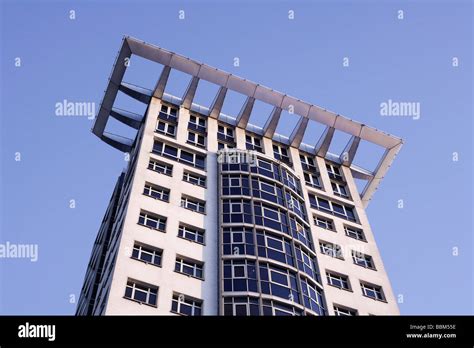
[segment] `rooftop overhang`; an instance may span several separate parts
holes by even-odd
[[[162,97],[171,69],[190,75],[190,83],[180,102],[183,107],[192,108],[194,95],[201,79],[220,86],[219,90],[208,112],[209,117],[218,118],[228,89],[248,97],[235,123],[237,127],[248,129],[252,126],[248,122],[253,105],[256,100],[272,105],[274,109],[261,132],[263,136],[273,138],[282,110],[290,110],[299,120],[288,141],[291,146],[300,147],[309,120],[315,121],[327,127],[319,142],[312,150],[313,154],[324,157],[329,154],[328,150],[335,130],[343,132],[352,136],[343,153],[339,155],[340,163],[349,167],[362,178],[368,182],[361,196],[363,201],[366,206],[402,145],[402,139],[320,107],[210,66],[156,46],[128,36],[123,38],[122,45],[116,58],[112,72],[92,130],[95,135],[121,150],[128,149],[128,144],[118,144],[116,139],[111,141],[105,130],[108,119],[111,115],[125,123],[136,125],[137,119],[125,120],[126,115],[113,112],[115,98],[119,90],[145,103],[153,97]],[[122,81],[130,59],[133,54],[143,58],[163,65],[163,71],[158,80],[154,92],[127,84]],[[366,173],[351,165],[361,139],[385,148],[385,153],[375,171]]]

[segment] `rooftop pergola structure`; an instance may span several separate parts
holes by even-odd
[[[143,116],[113,107],[118,90],[148,105],[152,97],[170,101],[183,107],[215,119],[220,119],[222,107],[228,90],[234,91],[247,97],[236,119],[225,117],[223,121],[293,147],[350,167],[353,177],[368,181],[360,196],[365,208],[403,145],[402,139],[317,106],[237,76],[145,42],[127,36],[123,38],[121,49],[116,58],[111,75],[93,127],[92,132],[105,142],[122,151],[127,152],[131,150],[132,140],[104,132],[110,116],[135,129],[139,129]],[[162,65],[163,69],[153,90],[142,88],[122,81],[127,67],[126,62],[133,54]],[[374,171],[368,170],[352,164],[361,139],[382,147],[386,150]],[[177,70],[190,75],[190,82],[184,94],[180,99],[164,93],[171,69]],[[210,108],[204,108],[192,102],[201,79],[220,86]],[[274,107],[263,128],[254,126],[248,123],[256,99]],[[289,110],[292,117],[300,117],[289,137],[282,137],[275,132],[283,110]],[[315,121],[326,127],[315,147],[306,145],[302,141],[309,121]],[[341,154],[335,155],[328,152],[335,130],[349,134],[351,137]]]

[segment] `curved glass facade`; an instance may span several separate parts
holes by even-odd
[[[292,170],[285,166],[260,154],[254,154],[253,160],[249,162],[247,156],[238,156],[231,161],[219,160],[220,230],[220,263],[221,279],[220,290],[221,312],[225,315],[323,315],[327,313],[310,227],[299,180]]]

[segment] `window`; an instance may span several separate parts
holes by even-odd
[[[222,177],[222,191],[223,195],[241,195],[250,196],[250,189],[249,176],[240,174],[224,174]]]
[[[235,141],[234,135],[234,131],[233,127],[229,126],[224,126],[226,125],[219,124],[218,127],[218,131],[217,136],[218,140],[221,140],[227,142],[234,143]]]
[[[295,245],[296,256],[298,264],[298,269],[302,271],[311,276],[312,279],[317,280],[318,280],[319,275],[318,277],[317,271],[316,262],[315,256],[311,255],[298,245]]]
[[[306,221],[307,217],[306,216],[306,211],[304,206],[304,202],[288,191],[286,193],[286,197],[287,203],[289,210],[296,214],[298,216],[303,220]]]
[[[164,232],[165,231],[166,223],[166,218],[150,213],[142,211],[140,213],[138,224],[154,229]]]
[[[188,296],[181,294],[173,293],[172,301],[172,305],[171,312],[181,314],[187,316],[201,316],[202,310],[202,300],[194,299]]]
[[[331,180],[331,184],[333,191],[333,193],[338,196],[344,197],[345,198],[349,198],[348,191],[345,184],[339,183],[332,181]]]
[[[186,196],[182,196],[181,201],[181,207],[197,212],[204,214],[205,212],[205,202],[199,200],[195,198],[193,198]]]
[[[135,242],[134,247],[132,253],[132,258],[138,260],[157,266],[161,266],[162,256],[162,250],[154,247]]]
[[[248,150],[252,150],[257,151],[263,154],[262,141],[261,139],[262,138],[247,134],[246,137],[246,149]]]
[[[190,119],[188,125],[188,129],[197,131],[201,133],[205,133],[206,131],[206,119],[202,117],[191,114],[190,117]]]
[[[317,168],[316,167],[315,162],[312,156],[300,154],[300,160],[304,171],[308,171],[312,173],[316,173],[317,172]]]
[[[353,227],[345,225],[344,226],[345,234],[349,237],[359,240],[363,241],[367,241],[366,240],[363,230]]]
[[[253,232],[252,228],[242,227],[223,227],[223,255],[255,255],[255,249]]]
[[[261,230],[257,230],[256,235],[257,233],[258,256],[271,259],[290,265],[294,267],[295,263],[293,255],[292,247],[289,239]]]
[[[362,294],[367,297],[377,300],[381,301],[385,301],[385,298],[383,292],[382,287],[381,287],[377,285],[371,284],[364,282],[361,281],[360,284],[361,284]]]
[[[128,279],[124,297],[129,299],[156,307],[157,301],[158,287]]]
[[[274,229],[281,232],[288,233],[288,225],[287,218],[286,214],[284,210],[267,205],[259,202],[255,202],[254,205],[255,225],[262,226]]]
[[[185,163],[201,169],[205,169],[205,164],[206,156],[199,154],[190,152],[162,142],[155,139],[153,147],[153,153],[165,157],[170,158],[176,161]]]
[[[322,316],[327,314],[324,306],[323,291],[315,285],[311,283],[306,279],[302,277],[301,282],[301,286],[303,295],[304,305],[305,307],[309,308],[317,313]]]
[[[169,201],[169,196],[170,192],[168,189],[150,184],[149,183],[145,183],[144,191],[143,194],[153,198],[167,202]]]
[[[195,227],[191,227],[186,225],[180,224],[179,226],[178,233],[178,237],[192,241],[200,244],[204,244],[204,239],[205,231],[201,229]]]
[[[183,176],[183,181],[199,186],[204,187],[206,187],[206,177],[202,176],[198,174],[193,173],[186,171],[184,171]]]
[[[367,268],[371,269],[375,269],[375,266],[372,257],[369,255],[363,254],[363,253],[352,250],[352,257],[354,264]]]
[[[173,106],[170,106],[163,104],[161,108],[161,110],[159,114],[159,118],[167,121],[171,121],[176,122],[177,120],[178,108]]]
[[[342,249],[339,245],[323,241],[320,241],[320,250],[323,254],[336,258],[344,260],[343,255]]]
[[[252,215],[250,200],[234,199],[227,199],[223,201],[223,223],[244,223],[253,224]]]
[[[327,162],[326,167],[330,178],[333,179],[340,181],[344,181],[340,171],[340,167],[334,164],[328,164]]]
[[[175,266],[175,271],[179,273],[180,273],[200,279],[204,279],[203,276],[203,263],[201,262],[188,259],[185,259],[181,257],[177,257],[176,259]]]
[[[310,186],[311,187],[321,189],[322,187],[319,177],[317,173],[314,173],[304,172],[304,177],[306,185]]]
[[[156,132],[166,135],[166,136],[175,137],[176,133],[176,125],[166,122],[159,120],[158,119],[156,127]]]
[[[300,181],[287,170],[284,168],[282,168],[283,177],[283,181],[285,185],[289,187],[295,191],[301,196],[302,196],[301,187]]]
[[[290,218],[290,224],[291,234],[293,237],[301,242],[309,248],[312,249],[313,245],[309,228],[298,222],[295,218],[291,217]]]
[[[161,162],[151,159],[149,161],[148,169],[152,170],[156,172],[164,174],[170,176],[172,175],[172,170],[173,166],[172,165]]]
[[[254,297],[224,297],[224,316],[256,316],[260,314],[259,309],[258,298]]]
[[[233,149],[235,148],[235,144],[224,143],[219,141],[218,142],[218,150],[226,150]]]
[[[309,198],[311,207],[315,209],[320,210],[345,219],[351,221],[356,222],[356,218],[354,212],[354,208],[347,205],[337,203],[314,195],[309,194]]]
[[[332,220],[316,215],[313,216],[313,217],[315,225],[328,230],[334,231],[334,224]]]
[[[264,316],[302,316],[304,311],[294,306],[279,302],[280,301],[270,300],[265,299],[262,301],[263,313]]]
[[[298,303],[300,303],[300,297],[298,289],[298,284],[296,274],[288,269],[279,267],[265,263],[259,263],[260,277],[260,284],[262,293],[275,296]]]
[[[337,316],[357,316],[358,314],[357,310],[348,307],[344,307],[337,305],[335,305],[333,306],[334,310],[334,314]]]
[[[291,165],[291,163],[290,158],[288,154],[288,150],[286,147],[279,145],[273,144],[273,148],[274,158],[277,160],[279,160],[287,164]]]
[[[258,292],[257,283],[256,266],[254,261],[247,260],[243,259],[237,260],[225,260],[224,263],[223,270],[224,292],[232,292],[241,291]]]
[[[200,134],[189,131],[188,134],[188,136],[187,143],[203,148],[205,148],[205,136]]]
[[[328,284],[344,290],[351,290],[349,280],[347,276],[345,275],[340,274],[326,271]]]
[[[274,183],[266,180],[262,178],[254,177],[252,180],[253,196],[267,200],[278,204],[284,206],[283,192],[281,186]]]

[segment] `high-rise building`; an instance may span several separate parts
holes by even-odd
[[[77,309],[77,315],[144,314],[155,315],[368,315],[399,314],[398,307],[365,212],[367,205],[402,145],[401,139],[295,98],[163,49],[126,36],[117,57],[92,132],[106,143],[129,155],[128,165],[118,180],[94,245]],[[132,54],[164,66],[154,89],[150,90],[122,81]],[[355,164],[354,159],[363,142],[385,149],[376,168],[370,171]],[[189,84],[181,98],[164,92],[172,69],[189,75]],[[217,94],[209,108],[192,103],[201,81],[218,85]],[[142,116],[113,106],[119,92],[146,104],[146,112]],[[247,97],[239,113],[232,117],[221,112],[229,90]],[[134,139],[128,139],[105,131],[110,116],[137,131]],[[263,128],[249,123],[256,103],[264,103],[273,107]],[[275,133],[282,117],[291,117],[298,121],[294,130],[286,136]],[[331,153],[330,148],[335,134],[348,134],[349,141],[341,153]],[[321,134],[312,134],[314,145],[302,142],[308,126],[314,123],[325,128]],[[359,191],[357,181],[366,185]]]

